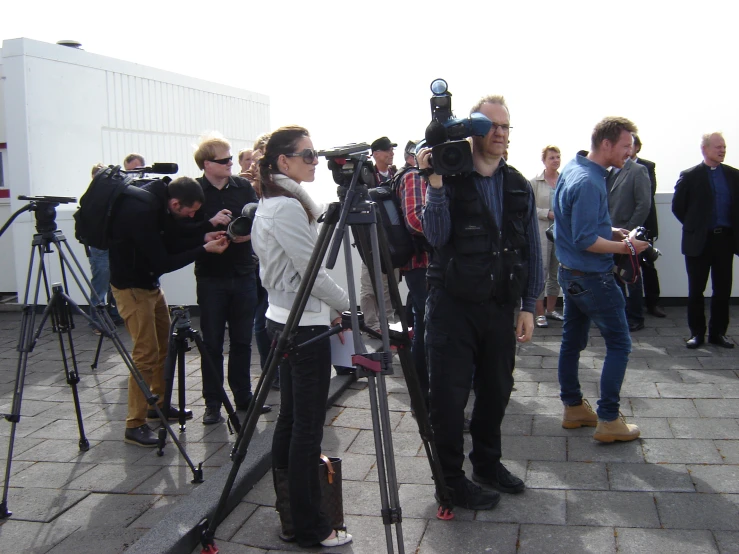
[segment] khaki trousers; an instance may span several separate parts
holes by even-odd
[[[365,325],[370,328],[376,330],[380,329],[378,306],[378,302],[373,289],[368,267],[362,262],[361,266],[360,283],[360,308],[363,313]],[[383,274],[382,279],[382,288],[384,300],[383,304],[389,324],[395,323],[395,315],[389,294],[387,276]],[[395,270],[396,282],[399,277],[399,272]]]
[[[132,359],[152,393],[159,396],[159,406],[163,402],[165,390],[164,367],[168,346],[170,319],[167,303],[161,289],[152,290],[135,288],[119,289],[111,286],[118,310],[133,341]],[[128,414],[126,420],[126,428],[135,428],[145,424],[146,414],[149,407],[145,397],[131,374],[128,383]]]

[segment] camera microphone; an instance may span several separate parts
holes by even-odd
[[[434,147],[447,141],[448,137],[446,128],[443,124],[436,120],[432,120],[430,124],[426,127],[425,135],[426,147]]]
[[[158,174],[176,174],[178,171],[178,163],[154,163],[148,172]]]

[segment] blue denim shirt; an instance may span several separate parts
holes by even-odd
[[[595,243],[599,236],[612,241],[612,225],[608,209],[608,199],[606,187],[607,169],[578,154],[575,159],[569,162],[561,173],[555,189],[554,207],[555,223],[554,232],[557,257],[561,264],[567,267],[586,272],[607,272],[613,269],[613,255],[593,253],[586,250]]]

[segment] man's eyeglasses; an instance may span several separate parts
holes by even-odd
[[[222,165],[226,165],[233,160],[233,156],[230,156],[230,157],[219,159],[208,160],[208,161]]]
[[[312,149],[305,149],[301,152],[285,154],[286,157],[302,157],[303,161],[307,164],[313,164],[316,159],[318,158],[318,154],[316,150]]]
[[[492,122],[491,127],[492,132],[495,133],[499,128],[505,133],[509,132],[512,128],[509,124],[499,124]]]

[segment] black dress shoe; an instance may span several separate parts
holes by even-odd
[[[656,317],[661,318],[665,318],[667,314],[666,313],[660,306],[652,306],[647,309],[648,313]]]
[[[269,405],[263,405],[260,414],[264,414],[268,413],[272,411],[272,407]],[[236,410],[240,411],[247,412],[249,408],[249,407],[248,403],[247,405],[236,405]]]
[[[730,349],[735,347],[734,343],[729,340],[726,336],[722,335],[716,336],[709,336],[708,342],[715,345],[720,346],[724,348],[728,348]]]
[[[135,428],[126,428],[124,436],[124,442],[143,447],[156,447],[158,442],[157,434],[146,424],[140,426]]]
[[[492,487],[501,492],[512,494],[517,494],[525,491],[525,485],[523,481],[511,473],[507,469],[502,463],[498,463],[496,474],[495,476],[486,476],[477,474],[473,472],[472,477],[473,481]]]
[[[168,415],[166,413],[168,421],[179,421],[180,411],[177,407],[170,406]],[[147,411],[147,419],[153,420],[157,420],[160,418],[155,410],[151,409]],[[193,412],[188,409],[184,410],[186,420],[189,420],[193,418]]]
[[[452,495],[452,503],[456,506],[472,510],[488,510],[493,508],[500,502],[500,494],[497,492],[483,489],[469,480],[465,478],[460,483],[450,488]],[[440,501],[437,494],[435,493],[436,500]]]
[[[220,412],[220,408],[216,407],[210,407],[206,406],[205,412],[202,421],[204,425],[211,425],[220,423],[224,421],[222,417]]]
[[[704,337],[702,336],[695,335],[690,338],[686,343],[686,347],[689,349],[694,349],[698,348],[702,345],[704,344]]]
[[[641,330],[645,328],[645,326],[644,322],[629,322],[629,332],[633,332]]]

